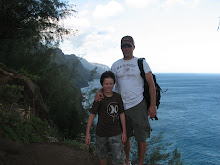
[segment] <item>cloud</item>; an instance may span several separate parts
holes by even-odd
[[[114,45],[114,38],[111,34],[115,33],[115,29],[114,28],[110,28],[100,29],[98,30],[94,28],[89,31],[90,32],[85,33],[82,35],[77,36],[76,41],[77,39],[77,43],[78,42],[77,38],[80,38],[81,40],[81,45],[76,46],[79,48],[79,47],[84,48],[81,50],[84,51],[83,49],[90,50],[89,52],[93,51],[96,52],[104,50],[102,49],[106,49],[110,46]]]
[[[65,28],[74,29],[74,30],[78,30],[78,33],[82,33],[88,30],[91,26],[91,24],[87,18],[87,15],[89,15],[89,11],[85,10],[80,12],[75,16],[69,17],[65,19],[64,19],[62,23],[64,24]]]
[[[108,49],[116,46],[119,45],[119,41],[115,39],[113,34],[115,34],[117,33],[116,29],[115,29],[111,27],[102,27],[104,28],[98,27],[92,27],[87,31],[86,31],[83,33],[79,33],[75,36],[70,38],[69,39],[64,41],[64,43],[61,43],[60,48],[64,50],[66,54],[71,54],[73,53],[80,56],[88,53],[87,58],[91,57],[93,58],[89,60],[91,61],[95,58],[91,56],[97,55],[95,57],[98,55],[102,54],[104,53],[99,53],[107,50],[109,50]]]
[[[133,7],[138,8],[144,8],[148,6],[152,1],[153,3],[153,0],[125,0],[126,4]]]
[[[111,0],[109,1],[104,1],[100,4],[92,1],[88,4],[81,2],[83,7],[79,11],[78,15],[73,19],[68,20],[66,26],[73,27],[78,27],[79,32],[73,37],[65,38],[64,42],[60,47],[65,54],[75,54],[86,59],[91,62],[95,62],[104,64],[111,66],[113,62],[123,57],[120,47],[120,40],[123,35],[132,35],[135,40],[136,46],[134,54],[137,57],[145,57],[154,72],[219,72],[219,67],[217,58],[219,53],[219,44],[220,32],[216,30],[218,26],[218,15],[217,17],[219,3],[210,3],[211,7],[207,8],[207,1],[195,0],[135,0],[136,5],[132,7],[132,0]],[[204,68],[203,66],[210,63],[211,66]],[[195,63],[199,65],[195,70]],[[200,17],[204,15],[207,15],[202,19]],[[96,18],[110,18],[108,19],[98,19]],[[214,31],[211,36],[210,31]],[[187,64],[187,69],[183,64]],[[196,7],[196,10],[190,8]],[[161,9],[162,4],[164,8]],[[130,22],[132,19],[132,25]]]
[[[145,8],[149,6],[150,5],[154,5],[159,6],[164,8],[171,7],[178,4],[184,6],[190,7],[194,7],[199,4],[199,2],[202,0],[165,0],[165,2],[161,0],[134,0],[136,1],[132,0],[125,0],[125,3],[129,6],[136,8]]]
[[[98,19],[102,19],[114,16],[124,11],[124,10],[121,4],[115,1],[110,1],[108,4],[104,5],[97,5],[94,12],[93,11],[93,16]]]
[[[194,6],[198,5],[201,0],[166,0],[166,1],[163,5],[162,3],[162,7],[164,7],[164,8],[172,6],[178,4],[185,6],[192,7],[196,7]]]

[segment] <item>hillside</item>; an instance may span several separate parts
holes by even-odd
[[[105,71],[109,70],[111,69],[107,66],[102,64],[95,63],[91,63],[86,60],[87,59],[77,57],[76,55],[72,54],[68,55],[63,53],[62,50],[57,48],[56,50],[56,54],[53,55],[51,60],[53,62],[63,66],[66,67],[68,74],[74,76],[74,80],[76,76],[77,77],[77,81],[76,83],[80,88],[84,87],[88,85],[87,83],[91,78],[95,78],[99,79],[101,74]],[[95,77],[91,77],[91,71],[95,69],[96,67],[96,71],[95,75],[92,75]]]
[[[111,69],[107,66],[102,64],[96,63],[91,63],[87,61],[87,60],[83,58],[79,58],[79,59],[81,63],[85,68],[89,70],[94,70],[92,69],[98,68],[96,69],[97,73],[101,74],[106,71],[110,70]]]
[[[1,92],[0,106],[0,165],[28,165],[32,164],[39,165],[73,165],[96,165],[98,161],[97,157],[89,153],[89,151],[80,149],[80,148],[64,144],[62,139],[58,139],[62,142],[52,143],[48,140],[52,138],[56,139],[50,129],[50,127],[45,120],[40,120],[37,116],[43,119],[49,116],[48,109],[42,97],[38,86],[28,78],[4,67],[0,67],[0,94]],[[14,93],[15,91],[8,95],[10,93],[1,93],[7,84],[12,84],[6,89],[14,89],[12,85],[21,85],[24,87],[21,93],[22,97],[17,98],[20,93]],[[77,111],[73,111],[74,116],[71,120],[71,124],[75,126],[74,122]],[[30,106],[30,111],[26,111],[25,105],[22,104],[24,103]],[[59,61],[61,63],[63,59],[61,55],[56,57],[61,57]],[[67,109],[60,111],[66,113]],[[19,143],[14,141],[21,141]],[[68,113],[67,116],[71,116]],[[7,139],[13,139],[11,140],[5,140]],[[73,110],[74,107],[70,109]]]
[[[84,119],[83,109],[81,108],[80,87],[86,87],[92,70],[85,68],[79,60],[74,54],[70,55],[65,55],[60,49],[56,49],[55,53],[50,55],[50,65],[52,66],[50,70],[45,70],[45,73],[35,79],[35,75],[28,74],[24,72],[18,72],[15,70],[7,68],[2,62],[0,66],[0,151],[0,165],[27,165],[31,164],[40,165],[46,165],[50,164],[57,165],[70,165],[74,164],[85,165],[94,165],[98,163],[97,157],[89,153],[89,151],[72,146],[63,143],[63,136],[66,136],[66,132],[72,130],[71,135],[76,136],[74,132],[81,132],[77,129],[82,129],[82,122]],[[51,129],[51,125],[49,123],[53,125],[56,124],[56,128],[59,128],[59,136]],[[57,138],[58,137],[60,142],[51,143],[47,140],[50,138]],[[66,78],[70,78],[71,85],[70,86],[65,82]],[[99,65],[97,70],[103,69],[102,65]],[[67,84],[62,87],[63,81]],[[98,72],[95,76],[101,76]],[[12,139],[10,140],[6,140],[1,138]],[[93,64],[87,63],[89,65]],[[63,77],[59,75],[60,73]]]

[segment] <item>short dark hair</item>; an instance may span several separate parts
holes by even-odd
[[[134,39],[130,36],[126,35],[128,36],[124,36],[121,40],[121,46],[125,44],[129,44],[130,45],[135,46],[135,44]]]
[[[100,82],[102,86],[103,84],[103,82],[105,78],[112,78],[114,82],[115,85],[115,77],[114,73],[110,71],[107,71],[105,72],[101,75]]]

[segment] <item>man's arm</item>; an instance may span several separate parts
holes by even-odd
[[[149,86],[150,99],[151,103],[150,101],[150,106],[148,110],[148,115],[149,115],[151,119],[155,117],[156,117],[157,113],[156,106],[156,94],[155,85],[153,79],[152,73],[150,72],[148,73],[146,73],[145,76],[147,82]]]
[[[127,139],[126,126],[125,116],[124,112],[120,114],[120,118],[123,132],[122,135],[122,142],[125,143]]]
[[[101,88],[96,94],[94,100],[96,101],[94,102],[101,101],[104,97],[103,92],[103,88]]]

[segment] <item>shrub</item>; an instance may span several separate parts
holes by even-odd
[[[3,103],[4,102],[12,104],[12,103],[16,103],[21,99],[23,98],[22,92],[24,91],[24,87],[19,85],[13,85],[7,84],[0,87],[0,101],[1,99]]]
[[[38,79],[39,81],[40,77],[37,75],[31,74],[30,71],[28,71],[23,68],[22,68],[18,70],[18,73],[24,76],[29,77],[32,81],[37,82]]]
[[[149,141],[147,143],[147,149],[145,157],[145,163],[148,164],[161,164],[178,165],[182,165],[181,155],[178,151],[176,147],[173,152],[168,151],[168,147],[171,146],[171,143],[164,143],[163,138],[163,133],[160,133],[159,135],[151,137]],[[133,136],[130,140],[131,140],[131,159],[135,162],[139,161],[138,160],[137,146],[137,142],[135,140]]]
[[[1,116],[0,125],[0,132],[3,132],[2,136],[3,138],[22,143],[46,142],[49,141],[48,137],[57,137],[57,130],[52,127],[51,127],[47,121],[43,121],[40,119],[31,115],[30,120],[26,120],[21,117],[18,112],[11,110],[6,110],[4,109],[0,111],[0,118]]]

